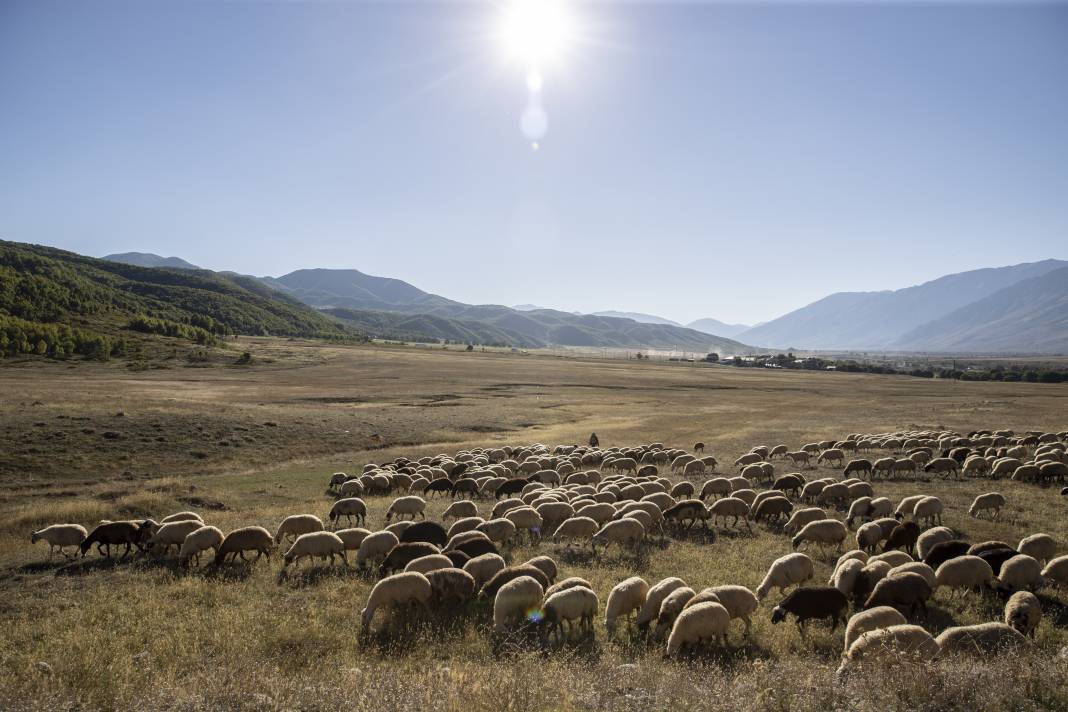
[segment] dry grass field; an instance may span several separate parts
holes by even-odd
[[[119,364],[19,364],[0,369],[0,697],[0,709],[413,709],[492,710],[597,709],[937,710],[1068,709],[1068,590],[1044,589],[1045,615],[1032,651],[980,660],[950,660],[930,667],[896,666],[834,685],[843,632],[816,623],[803,641],[793,624],[771,625],[775,593],[759,609],[749,641],[733,623],[730,650],[664,661],[662,646],[607,636],[599,618],[595,638],[547,650],[522,639],[495,652],[489,644],[490,613],[483,604],[439,620],[411,622],[405,634],[361,639],[358,617],[374,579],[352,571],[315,568],[280,577],[278,559],[184,573],[168,559],[48,561],[46,545],[29,543],[29,532],[48,523],[155,516],[193,507],[224,531],[253,523],[274,529],[285,514],[309,512],[325,517],[333,499],[324,492],[329,474],[404,455],[414,457],[481,445],[582,442],[596,430],[604,447],[656,441],[687,449],[700,439],[728,471],[732,460],[751,447],[918,427],[1064,430],[1068,385],[957,382],[837,373],[779,372],[693,365],[285,342],[263,339],[239,343],[255,355],[251,367],[163,368],[131,372]],[[755,587],[771,561],[790,550],[788,537],[761,524],[750,537],[719,529],[713,539],[699,529],[635,556],[616,551],[594,557],[546,543],[514,547],[513,561],[548,552],[561,564],[562,574],[588,577],[603,601],[613,584],[636,573],[651,582],[677,575],[695,589],[729,582]],[[1002,480],[877,482],[876,494],[893,499],[925,491],[946,503],[945,523],[972,540],[1016,540],[1043,530],[1068,547],[1068,499],[1054,490]],[[940,589],[930,604],[929,630],[1000,618],[1003,602],[993,595],[958,597]],[[971,519],[965,513],[974,495],[993,488],[1009,499],[1001,522]],[[370,497],[368,528],[381,528],[390,498]],[[835,557],[818,558],[817,582],[827,579]],[[434,498],[428,512],[436,519],[448,502]]]

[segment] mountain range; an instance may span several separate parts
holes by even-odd
[[[164,257],[150,253],[131,252],[106,255],[100,259],[109,261],[150,268],[169,268],[176,269],[197,270],[201,268],[178,257]]]
[[[844,350],[1015,352],[1068,352],[1068,331],[1064,330],[1068,295],[1068,262],[1052,260],[952,274],[915,286],[891,291],[835,293],[785,315],[737,334],[739,339],[777,348]]]

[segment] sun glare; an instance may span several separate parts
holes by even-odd
[[[506,8],[503,21],[503,40],[510,55],[526,64],[528,68],[535,69],[556,59],[564,48],[571,32],[570,19],[561,0],[513,0]]]

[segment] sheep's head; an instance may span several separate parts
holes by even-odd
[[[778,624],[786,618],[787,612],[782,606],[777,606],[772,610],[772,615],[771,622],[774,624]]]
[[[35,532],[31,533],[31,543],[35,543],[41,538],[39,532]]]

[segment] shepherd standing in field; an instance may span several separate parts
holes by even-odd
[[[599,447],[599,440],[596,433],[591,433],[589,440],[589,447]]]

